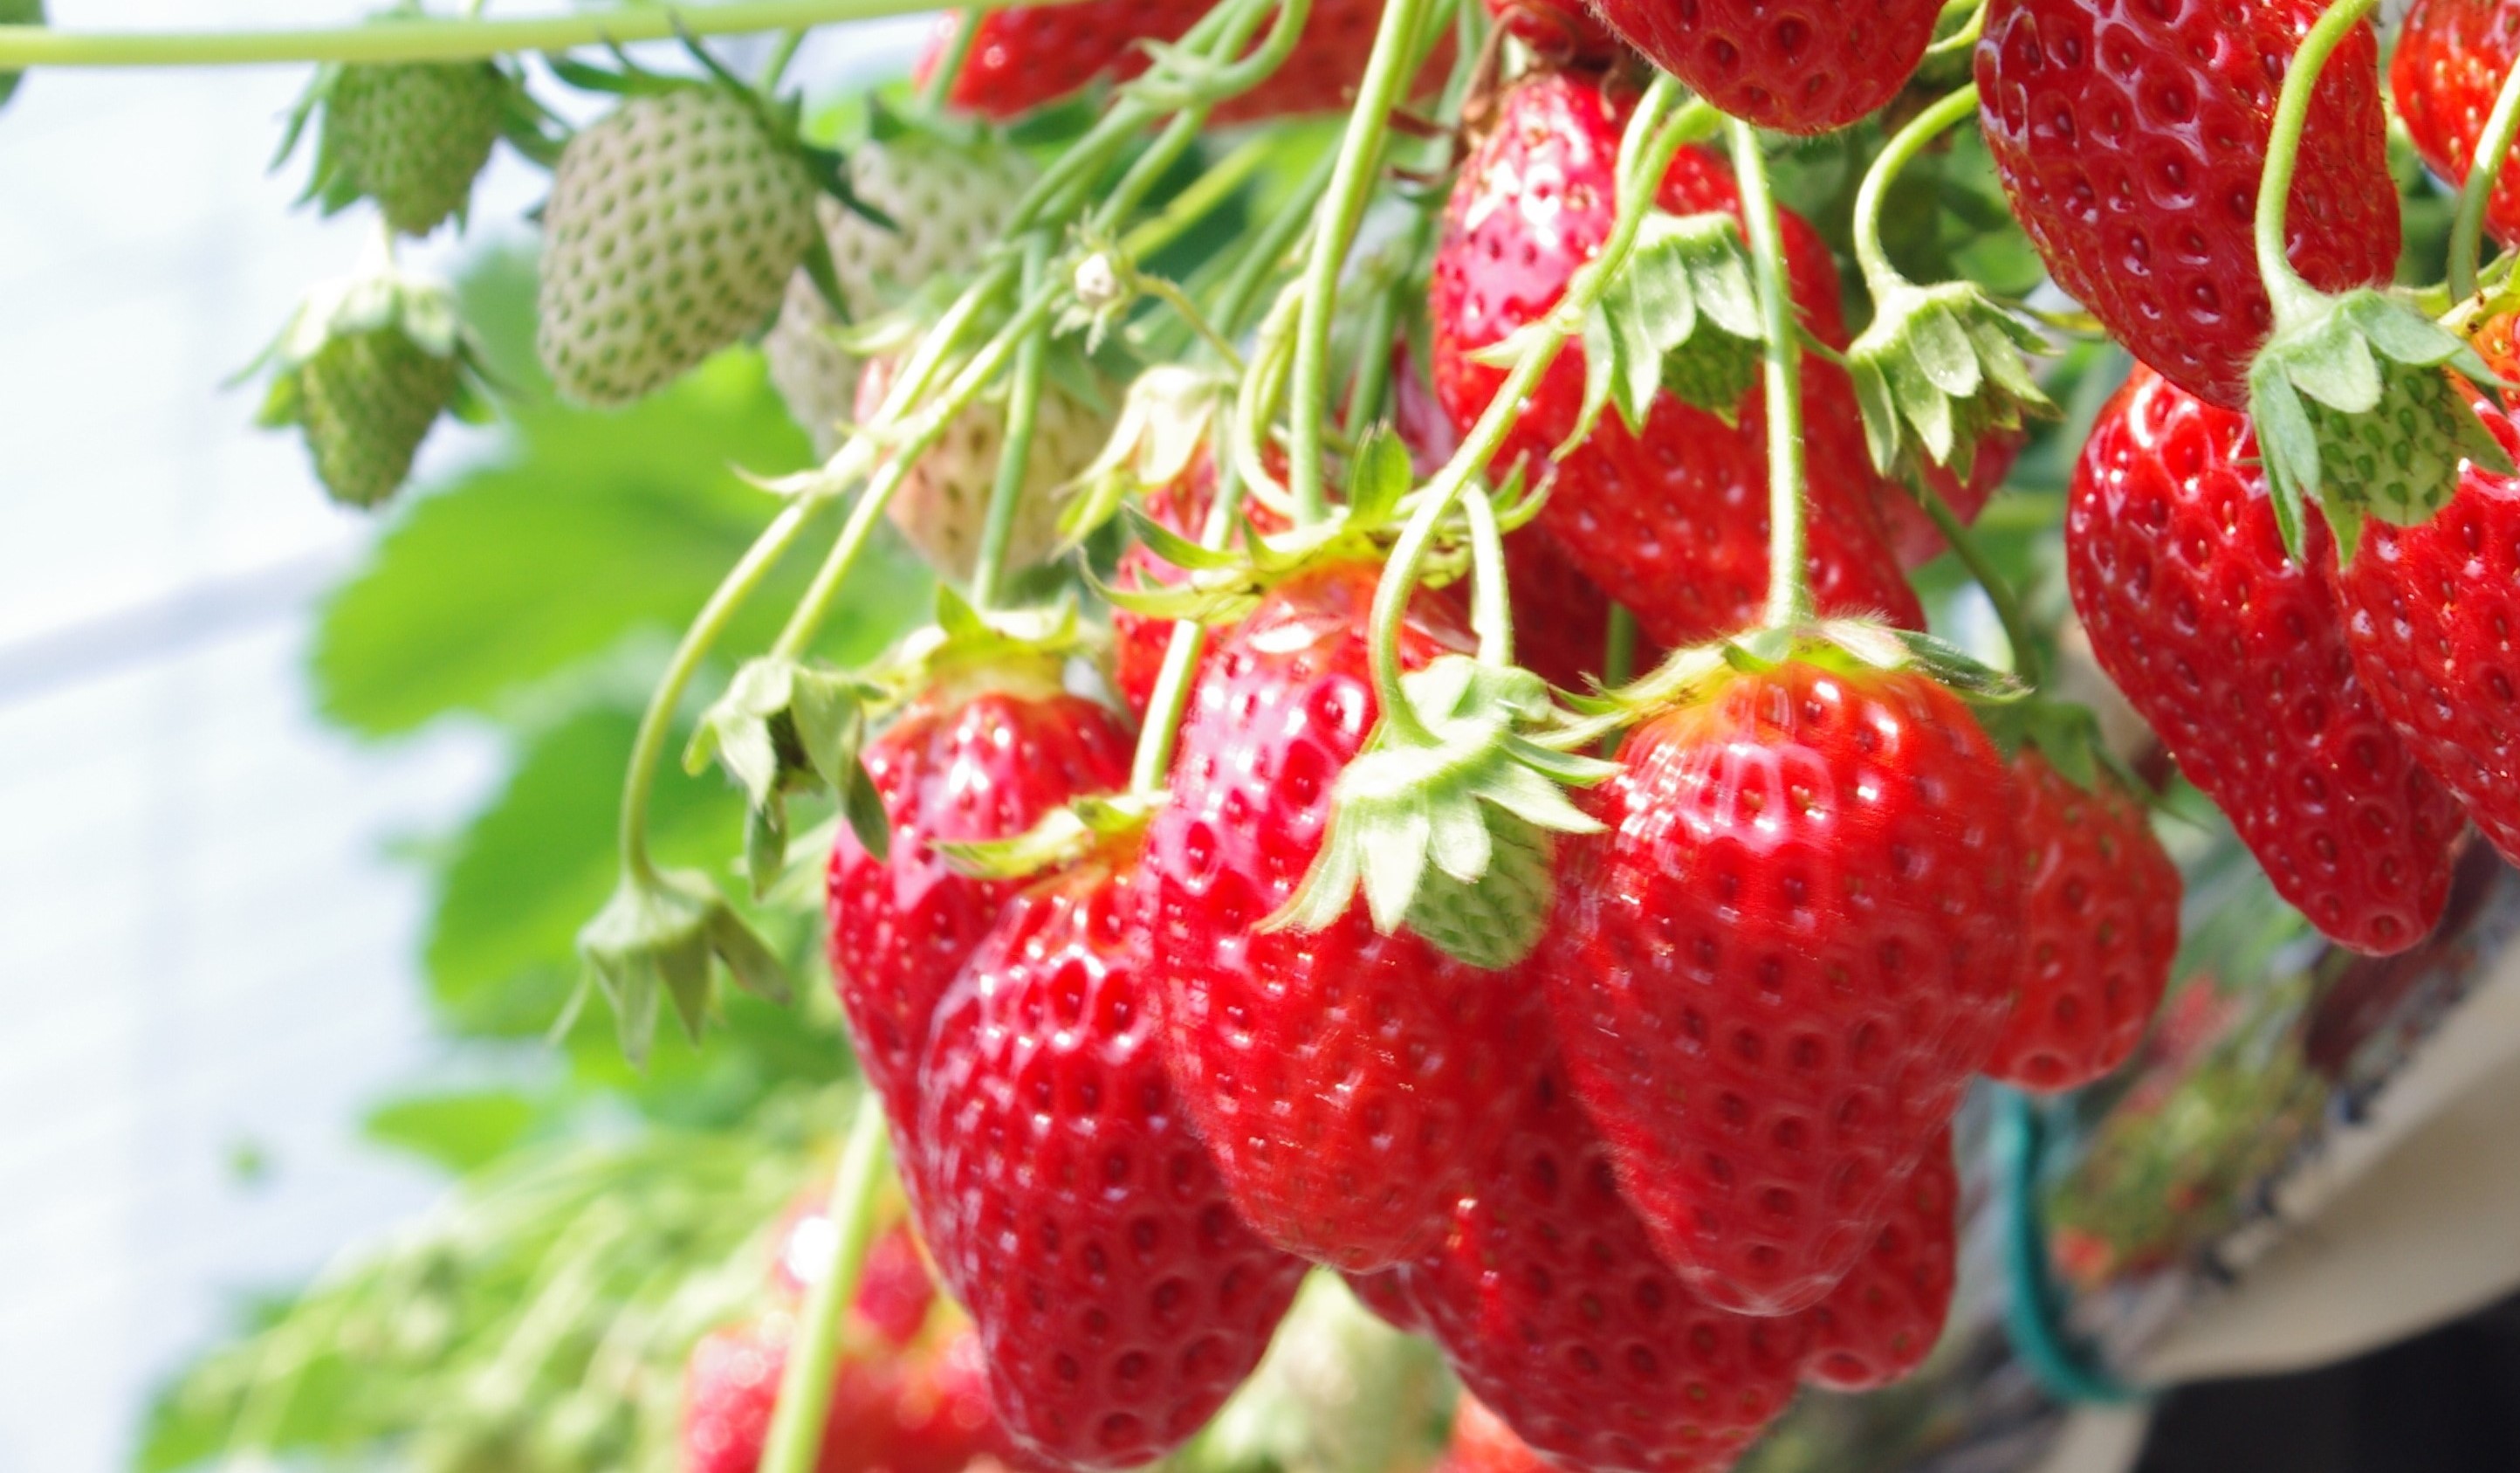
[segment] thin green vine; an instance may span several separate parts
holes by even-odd
[[[967,61],[986,12],[979,8],[966,8],[959,13],[955,27],[922,90],[921,103],[931,115],[945,112],[955,83]]]
[[[1015,516],[1023,495],[1042,394],[1050,332],[1047,316],[1017,344],[1006,410],[1003,440],[970,584],[973,609],[986,613],[1001,592]],[[1048,263],[1048,241],[1037,234],[1026,239],[1020,289],[1027,299],[1043,294]]]
[[[1949,94],[1913,117],[1886,142],[1861,181],[1853,210],[1853,250],[1869,295],[1877,301],[1908,282],[1889,259],[1881,238],[1881,215],[1888,192],[1906,166],[1941,132],[1976,111],[1980,95],[1974,82]]]
[[[879,1095],[870,1088],[860,1099],[829,1200],[828,1215],[835,1232],[832,1255],[821,1278],[811,1286],[790,1339],[779,1392],[758,1473],[811,1473],[818,1465],[838,1357],[838,1332],[846,1308],[853,1302],[872,1241],[882,1180],[889,1164],[889,1139]]]
[[[1800,389],[1800,340],[1782,252],[1780,227],[1756,129],[1737,119],[1727,119],[1734,166],[1740,189],[1742,217],[1761,307],[1770,490],[1770,590],[1765,621],[1771,627],[1789,628],[1808,621],[1814,612],[1807,567],[1807,508]]]
[[[2520,64],[2515,64],[2506,75],[2482,131],[2459,195],[2448,254],[2448,285],[2452,301],[2466,301],[2478,293],[2477,268],[2488,203],[2520,128]]]
[[[2272,302],[2278,330],[2317,311],[2323,298],[2290,266],[2285,248],[2285,230],[2289,197],[2312,96],[2325,63],[2350,30],[2375,9],[2379,0],[2339,0],[2321,15],[2299,44],[2286,71],[2272,122],[2254,215],[2254,243],[2259,269]]]

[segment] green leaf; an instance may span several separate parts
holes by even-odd
[[[371,1141],[415,1155],[458,1175],[485,1165],[512,1150],[531,1127],[539,1110],[534,1100],[513,1089],[414,1096],[384,1104],[369,1114],[363,1131]]]

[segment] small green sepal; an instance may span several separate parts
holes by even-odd
[[[792,991],[785,968],[770,947],[702,875],[691,870],[662,870],[646,877],[626,873],[609,901],[578,934],[578,947],[587,980],[602,990],[614,1010],[623,1051],[635,1063],[644,1063],[651,1046],[661,1000],[669,997],[689,1036],[698,1038],[714,1000],[714,960],[744,990],[783,1005]]]
[[[2478,386],[2503,386],[2464,340],[2399,298],[2371,288],[2322,299],[2318,309],[2275,334],[2249,370],[2250,411],[2280,534],[2296,560],[2304,554],[2307,505],[2317,504],[2334,535],[2339,563],[2352,561],[2366,517],[2397,526],[2420,526],[2455,495],[2460,463],[2467,460],[2497,474],[2512,474],[2512,460],[2481,422],[2452,373]]]
[[[1130,502],[1190,476],[1234,390],[1231,378],[1217,372],[1165,364],[1148,370],[1130,385],[1111,435],[1095,460],[1054,494],[1062,502],[1058,523],[1063,548],[1073,548]]]
[[[955,872],[973,878],[1004,880],[1025,879],[1049,869],[1069,864],[1092,852],[1140,833],[1165,798],[1163,793],[1084,797],[1053,809],[1024,834],[1002,840],[936,840],[929,843]]]
[[[857,757],[866,732],[868,708],[883,694],[873,682],[775,655],[743,665],[719,700],[704,713],[684,754],[685,769],[697,774],[714,760],[746,795],[746,866],[755,898],[762,898],[786,868],[788,848],[787,800],[791,794],[827,789],[841,796],[841,808],[862,846],[880,859],[888,851],[888,825],[872,782]]]
[[[1945,466],[1964,480],[1970,475],[1976,448],[1989,432],[2018,431],[2027,420],[2056,418],[2059,412],[2033,379],[2025,353],[2045,352],[2048,345],[2029,323],[1966,281],[1920,288],[1904,282],[1880,295],[1872,322],[1846,352],[1872,461],[1887,476],[1920,471],[1927,464]]]

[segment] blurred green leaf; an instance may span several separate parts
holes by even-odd
[[[513,1148],[532,1127],[539,1109],[533,1098],[513,1089],[411,1097],[389,1103],[371,1113],[364,1130],[370,1140],[414,1154],[458,1175],[485,1165]]]

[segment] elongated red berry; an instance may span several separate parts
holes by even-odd
[[[2390,63],[2391,97],[2416,149],[2433,172],[2455,185],[2465,182],[2487,120],[2503,80],[2520,52],[2520,8],[2506,0],[2419,0],[2407,12]],[[2498,239],[2520,239],[2520,172],[2506,156],[2498,169],[2489,199],[2486,222]]]
[[[1131,1467],[1163,1455],[1201,1427],[1258,1362],[1303,1273],[1303,1264],[1262,1242],[1238,1217],[1164,1075],[1154,990],[1142,968],[1142,916],[1128,872],[1099,858],[1040,882],[1012,898],[938,1011],[922,1073],[922,1122],[907,1166],[939,1269],[978,1326],[998,1416],[1022,1448],[1071,1467]]]
[[[1673,648],[1743,628],[1761,609],[1768,584],[1766,419],[1763,394],[1753,389],[1733,426],[1663,391],[1635,435],[1610,411],[1569,455],[1549,460],[1579,422],[1586,366],[1580,346],[1568,345],[1516,417],[1496,461],[1499,472],[1520,461],[1533,480],[1555,477],[1537,525],[1611,598],[1630,607],[1655,642]],[[1549,311],[1607,238],[1615,215],[1615,163],[1627,102],[1581,73],[1557,72],[1529,76],[1501,99],[1496,121],[1465,166],[1450,200],[1430,284],[1434,386],[1457,425],[1468,427],[1486,410],[1506,372],[1469,356]],[[1870,463],[1847,376],[1817,353],[1803,355],[1805,448],[1810,495],[1810,571],[1816,598],[1824,613],[1881,613],[1903,625],[1921,626],[1922,613],[1887,542],[1878,505],[1884,488]],[[1807,328],[1823,343],[1844,345],[1836,274],[1826,245],[1790,211],[1782,219],[1791,288]],[[1656,203],[1678,214],[1738,210],[1737,189],[1714,156],[1692,148],[1675,157]]]
[[[1619,750],[1620,772],[1596,791],[1597,813],[1610,828],[1562,874],[1555,944],[1544,946],[1551,1004],[1581,1100],[1610,1144],[1621,1183],[1664,1256],[1702,1298],[1752,1313],[1786,1314],[1822,1300],[1872,1241],[1891,1190],[1935,1140],[1998,1036],[2012,989],[2021,932],[2020,852],[2002,760],[1958,698],[1916,671],[1880,671],[1818,656],[1732,679],[1633,728]]]
[[[1080,795],[1114,791],[1125,783],[1133,748],[1127,728],[1110,711],[1059,689],[1055,660],[950,680],[922,695],[864,748],[863,760],[882,800],[891,830],[888,857],[877,859],[842,825],[827,876],[831,966],[861,1062],[897,1128],[917,1119],[916,1069],[934,1006],[1016,887],[1012,882],[968,878],[949,868],[931,841],[1009,838],[1025,832],[1053,807]]]
[[[2018,986],[2002,1034],[1983,1071],[1988,1077],[2040,1091],[2077,1088],[2118,1068],[2135,1050],[2168,984],[2180,937],[2181,874],[2151,829],[2142,802],[2103,771],[2097,791],[2088,790],[2059,773],[2034,746],[2023,746],[2012,761],[2013,791],[2026,869],[2025,933]]]
[[[2320,0],[2120,5],[2111,0],[1992,0],[1975,59],[1984,136],[2016,216],[2058,286],[2091,309],[2124,346],[2181,387],[2224,407],[2244,406],[2248,364],[2272,331],[2272,314],[2255,260],[2252,222],[2278,92],[2295,46],[2323,10]],[[2313,94],[2286,214],[2288,260],[2315,288],[2332,292],[2389,281],[2400,253],[2398,194],[2388,171],[2373,32],[2359,25],[2327,61]]]
[[[2101,667],[2153,728],[2184,774],[2221,806],[2279,893],[2336,944],[2370,954],[2396,953],[2420,942],[2443,909],[2461,814],[2456,803],[2419,766],[2357,673],[2341,618],[2320,575],[2285,556],[2246,417],[2216,408],[2141,367],[2099,415],[2073,475],[2066,521],[2067,575],[2073,601]],[[2333,545],[2314,516],[2304,554],[2309,564],[2334,563]]]
[[[1948,1128],[1892,1195],[1887,1214],[1869,1249],[1824,1300],[1804,1314],[1812,1337],[1802,1376],[1809,1384],[1841,1391],[1868,1391],[1902,1381],[1923,1363],[1942,1336],[1956,1280],[1958,1185]]]
[[[1513,1433],[1556,1466],[1579,1473],[1690,1473],[1724,1468],[1791,1401],[1808,1332],[1800,1319],[1740,1316],[1702,1302],[1657,1256],[1645,1225],[1623,1198],[1612,1157],[1567,1089],[1563,1068],[1553,1063],[1520,1092],[1517,1124],[1491,1171],[1457,1210],[1454,1232],[1439,1252],[1407,1266],[1404,1283],[1463,1384]]]
[[[2421,765],[2458,800],[2480,830],[2505,856],[2520,855],[2520,655],[2514,652],[2512,630],[2520,621],[2520,482],[2465,464],[2453,498],[2430,522],[2409,529],[2367,523],[2354,561],[2340,573],[2321,561],[2343,607],[2345,638],[2362,686]],[[2520,443],[2520,431],[2506,413],[2480,398],[2476,412],[2507,447]]]
[[[1776,131],[1812,135],[1834,130],[1875,112],[1899,92],[1923,57],[1942,8],[1933,0],[1594,0],[1599,16],[1618,35],[1725,113]]]
[[[1305,1258],[1366,1272],[1422,1252],[1443,1235],[1453,1205],[1507,1125],[1512,1092],[1537,1065],[1530,1042],[1541,1018],[1532,987],[1451,959],[1409,931],[1375,932],[1361,897],[1337,922],[1320,931],[1261,926],[1289,900],[1322,847],[1334,783],[1373,726],[1377,710],[1368,674],[1367,616],[1380,570],[1372,563],[1339,562],[1311,569],[1279,585],[1243,623],[1216,634],[1181,731],[1167,802],[1150,823],[1144,862],[1152,893],[1151,942],[1174,1082],[1243,1215],[1263,1235]],[[1419,599],[1401,642],[1405,665],[1467,647],[1467,634],[1440,600]]]

